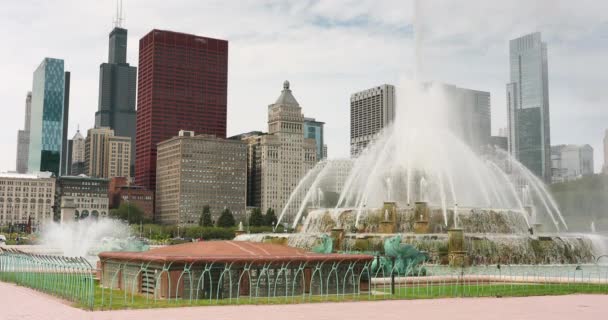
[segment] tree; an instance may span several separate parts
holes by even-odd
[[[265,220],[263,215],[260,209],[258,208],[254,208],[249,218],[249,226],[257,227],[262,226],[265,224]]]
[[[124,202],[120,204],[119,209],[110,209],[110,216],[119,219],[126,221],[131,224],[143,222],[144,218],[144,214],[142,210],[136,205],[131,203]]]
[[[264,224],[267,226],[272,226],[276,225],[277,221],[277,218],[273,209],[272,208],[268,208],[264,217]]]
[[[234,227],[236,222],[235,221],[234,217],[231,212],[228,208],[225,208],[222,212],[220,216],[217,221],[217,227],[221,227],[225,228]]]
[[[199,219],[199,226],[210,227],[214,226],[213,225],[210,209],[211,208],[207,205],[206,204],[203,208],[201,215]]]

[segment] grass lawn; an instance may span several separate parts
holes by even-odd
[[[154,296],[138,295],[132,295],[120,290],[109,290],[96,286],[93,310],[135,309],[198,306],[250,304],[283,304],[352,301],[384,300],[391,299],[422,299],[468,297],[517,297],[551,295],[583,294],[608,294],[608,284],[546,284],[542,283],[536,284],[496,283],[472,284],[461,284],[407,286],[395,287],[395,293],[391,295],[390,287],[380,287],[372,288],[371,292],[367,292],[356,295],[352,294],[342,295],[282,297],[244,297],[229,299],[210,300],[206,299],[173,299],[169,300],[163,299],[154,300]],[[88,305],[76,304],[79,308],[90,309]]]

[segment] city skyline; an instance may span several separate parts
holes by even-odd
[[[348,156],[348,101],[350,93],[383,83],[399,84],[399,78],[412,78],[414,66],[412,3],[380,2],[376,11],[369,10],[370,3],[362,2],[345,9],[343,4],[319,3],[298,5],[270,3],[263,11],[255,4],[245,4],[238,8],[210,3],[200,4],[192,2],[171,8],[160,4],[145,6],[139,1],[124,2],[127,19],[125,25],[129,32],[127,61],[139,67],[137,41],[152,28],[159,28],[225,39],[232,44],[229,58],[228,135],[265,128],[265,105],[274,95],[275,83],[288,79],[297,82],[300,102],[317,118],[325,121],[326,142],[332,158]],[[455,10],[464,10],[474,3],[456,9],[451,4],[431,11],[432,4],[421,5],[420,12],[423,74],[430,79],[492,92],[492,134],[506,126],[506,99],[504,95],[504,83],[508,81],[508,40],[539,30],[549,47],[549,80],[551,108],[552,144],[590,144],[599,152],[607,118],[601,103],[602,84],[606,78],[599,67],[608,49],[602,41],[608,34],[608,25],[601,15],[603,4],[577,5],[577,16],[571,17],[567,2],[559,3],[549,10],[544,6],[520,8],[515,4],[481,5],[492,16],[493,28],[479,28],[488,17],[473,17],[463,25],[450,25],[450,30],[436,22]],[[15,170],[16,135],[23,117],[22,98],[31,87],[31,72],[44,56],[62,57],[66,62],[66,69],[72,71],[71,110],[68,136],[73,136],[79,124],[83,129],[93,127],[94,113],[97,109],[99,61],[105,61],[107,53],[107,34],[111,27],[113,4],[97,2],[89,7],[70,22],[88,21],[88,25],[65,32],[66,25],[55,25],[51,28],[36,29],[45,22],[24,27],[26,53],[6,52],[1,54],[4,61],[15,61],[6,70],[15,77],[0,90],[6,107],[16,111],[1,121],[6,133],[0,140],[0,145],[9,151],[0,163],[0,171]],[[4,13],[10,26],[23,27],[14,19],[23,11],[39,11],[45,7],[34,10],[24,4],[16,7],[8,6]],[[538,13],[541,8],[549,12],[534,22],[508,22],[516,13],[524,19]],[[61,11],[69,12],[67,5],[58,2],[49,8],[49,16],[59,15]],[[236,27],[224,22],[227,16],[238,20],[247,13],[252,15]],[[304,30],[317,35],[316,31],[327,31],[312,38],[301,34]],[[210,10],[215,16],[205,19],[193,18],[201,15],[206,16]],[[604,162],[596,157],[595,172]],[[181,6],[191,8],[192,13],[178,11]],[[325,52],[314,52],[308,48],[326,48]],[[268,23],[258,30],[256,20]],[[393,10],[387,18],[386,13],[395,6],[404,10]],[[384,50],[361,50],[368,47],[378,47]],[[567,26],[559,25],[567,17],[569,22]],[[485,30],[475,34],[463,30]],[[52,33],[57,37],[43,37]]]

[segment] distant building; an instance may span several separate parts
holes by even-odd
[[[53,220],[53,211],[55,191],[55,180],[50,172],[43,172],[34,174],[4,173],[0,173],[0,225],[6,226],[10,224],[18,227],[24,230],[25,226],[29,223],[34,232],[42,225]]]
[[[552,155],[552,183],[562,182],[577,179],[583,176],[592,175],[594,166],[593,159],[593,149],[590,145],[586,144],[584,145],[559,145],[551,147]]]
[[[85,170],[89,176],[102,178],[123,177],[130,177],[130,156],[131,142],[129,137],[122,137],[114,136],[114,131],[109,128],[104,127],[89,129],[85,142]]]
[[[508,151],[508,138],[503,136],[491,136],[490,139],[489,144],[490,146],[498,148],[504,151]]]
[[[158,144],[157,176],[155,212],[155,221],[164,224],[192,225],[197,224],[205,204],[210,207],[213,216],[216,220],[224,208],[228,208],[237,219],[244,218],[246,209],[247,171],[246,144],[238,140],[217,138],[213,135],[196,135],[191,131],[180,131],[179,135]]]
[[[29,146],[30,138],[30,127],[31,109],[31,105],[32,93],[28,92],[26,97],[25,112],[25,119],[24,130],[19,130],[18,133],[17,151],[16,168],[17,173],[27,173],[28,163]]]
[[[155,190],[156,174],[157,144],[178,135],[179,130],[190,130],[200,134],[212,134],[220,138],[226,138],[228,63],[228,41],[174,32],[154,29],[147,34],[139,41],[139,60],[137,118],[136,154],[135,177],[136,183],[151,190]]]
[[[62,156],[65,157],[67,152],[67,129],[63,127],[67,125],[67,121],[69,86],[69,73],[64,72],[64,61],[60,59],[45,58],[34,73],[31,108],[30,129],[30,142],[28,154],[28,172],[39,172],[48,171],[58,176],[65,170],[62,166]]]
[[[449,118],[450,130],[475,151],[480,152],[482,147],[484,147],[490,143],[491,131],[491,101],[489,92],[457,87],[455,85],[439,83],[427,83],[426,86],[433,84],[439,86],[443,89],[450,104],[447,113]]]
[[[136,100],[137,68],[129,65],[126,59],[127,55],[127,30],[118,26],[110,32],[109,39],[109,43],[108,62],[100,65],[98,110],[95,114],[95,128],[107,127],[113,129],[116,136],[129,137],[134,143],[136,131],[136,110],[135,106]],[[134,166],[135,153],[133,148],[130,156],[131,166]]]
[[[604,164],[603,165],[602,171],[604,174],[608,174],[608,130],[606,130],[605,133],[605,135],[603,139]]]
[[[317,161],[317,146],[315,140],[306,138],[304,134],[304,117],[299,104],[292,94],[289,82],[285,81],[280,95],[276,102],[268,106],[268,134],[260,135],[252,135],[243,139],[248,143],[247,173],[248,177],[248,206],[261,208],[264,213],[268,208],[273,208],[278,216],[282,212],[289,198],[302,178],[314,167]],[[295,202],[304,195],[296,195]]]
[[[146,189],[140,186],[130,185],[127,178],[123,177],[115,177],[110,180],[109,187],[109,202],[110,209],[115,209],[119,208],[121,204],[125,203],[133,205],[142,210],[144,215],[144,219],[153,220],[154,216],[154,192]]]
[[[327,147],[324,143],[324,122],[317,121],[313,118],[304,118],[304,132],[305,138],[314,139],[316,144],[317,157],[317,161],[324,159],[327,152],[326,147]]]
[[[108,179],[94,178],[82,175],[80,176],[62,176],[57,179],[56,196],[58,205],[55,209],[57,214],[59,214],[59,210],[67,204],[72,205],[73,203],[75,209],[73,217],[68,217],[62,216],[60,221],[68,221],[74,219],[83,219],[89,217],[99,218],[108,216],[109,212],[108,185]]]
[[[85,170],[85,139],[82,135],[78,129],[74,137],[70,140],[72,141],[71,154],[71,174],[69,175],[75,176],[86,173]]]
[[[352,94],[350,98],[350,151],[351,157],[357,157],[380,132],[384,128],[395,119],[395,88],[393,85],[386,84]]]
[[[552,181],[552,168],[550,134],[550,127],[548,81],[547,44],[542,41],[539,31],[510,41],[510,83],[506,84],[507,96],[509,150],[512,155],[536,175],[546,182]]]

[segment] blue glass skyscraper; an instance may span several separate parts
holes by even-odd
[[[59,177],[64,139],[64,122],[67,122],[67,116],[64,117],[66,98],[66,75],[64,71],[64,61],[60,59],[45,58],[34,73],[33,81],[30,126],[30,139],[28,165],[28,172],[49,171]]]
[[[546,43],[541,41],[541,33],[535,32],[510,41],[510,81],[507,85],[507,95],[509,152],[536,175],[547,182],[551,182],[551,153],[549,113],[547,49]]]

